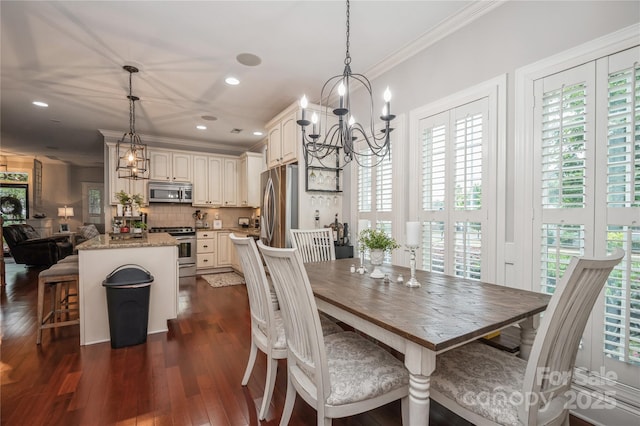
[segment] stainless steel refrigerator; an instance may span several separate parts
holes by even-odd
[[[261,239],[264,244],[274,247],[291,247],[290,234],[289,229],[298,228],[298,165],[285,165],[265,171],[261,175],[262,200],[261,205]]]

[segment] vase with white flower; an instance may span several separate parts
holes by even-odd
[[[383,278],[384,274],[380,271],[379,267],[383,262],[385,252],[391,252],[392,250],[400,247],[397,241],[383,231],[383,230],[367,228],[361,231],[358,237],[361,247],[369,249],[370,259],[372,265],[374,265],[374,271],[369,275],[373,278]]]

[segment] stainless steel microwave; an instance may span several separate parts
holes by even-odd
[[[191,183],[185,182],[167,182],[159,181],[161,182],[149,181],[149,202],[156,203],[186,203],[191,204],[193,200],[192,197],[193,192]]]

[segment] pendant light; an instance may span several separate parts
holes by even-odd
[[[139,136],[135,131],[135,102],[140,99],[132,94],[132,75],[140,70],[132,65],[126,65],[122,68],[129,73],[129,94],[127,97],[129,101],[129,131],[123,134],[122,139],[117,142],[116,149],[117,159],[116,170],[118,174],[118,178],[130,179],[134,180],[141,179],[149,179],[149,167],[150,161],[148,155],[148,150],[146,144],[143,144]]]

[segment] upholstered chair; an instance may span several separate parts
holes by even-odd
[[[304,263],[327,261],[336,259],[332,230],[331,228],[323,228],[321,229],[312,229],[308,230],[294,229],[290,229],[292,247],[298,249],[302,257]]]
[[[288,381],[284,411],[280,422],[281,426],[289,424],[297,393],[317,411],[317,425],[330,426],[333,418],[340,418],[368,411],[401,398],[403,424],[408,424],[408,392],[409,374],[402,362],[376,344],[353,332],[342,332],[325,336],[322,332],[320,318],[310,283],[299,250],[294,248],[286,249],[268,247],[258,241],[259,247],[272,278],[282,312],[288,351],[287,355]]]
[[[542,318],[528,361],[481,343],[473,342],[437,356],[436,370],[431,377],[431,398],[474,424],[483,425],[569,425],[569,410],[566,404],[571,401],[571,384],[578,346],[590,313],[611,271],[623,259],[624,251],[618,250],[610,256],[595,259],[573,258],[558,285]]]
[[[248,293],[251,318],[251,348],[248,362],[241,385],[246,386],[251,375],[256,358],[258,349],[267,355],[267,373],[264,394],[259,413],[260,421],[265,418],[271,399],[275,383],[278,359],[286,359],[286,348],[284,327],[281,313],[278,309],[278,302],[273,300],[274,294],[268,281],[262,261],[256,247],[254,239],[250,237],[240,238],[231,233],[230,238],[236,248],[243,271]],[[322,322],[323,333],[330,334],[343,331],[339,326],[324,316]]]

